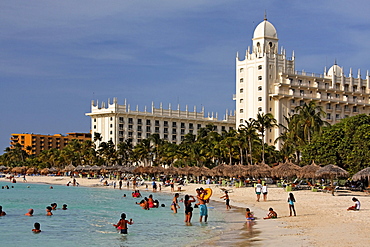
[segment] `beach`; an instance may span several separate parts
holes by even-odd
[[[268,197],[266,202],[262,200],[257,203],[255,192],[253,187],[231,188],[227,187],[233,191],[229,194],[231,207],[238,207],[245,211],[245,207],[249,207],[257,218],[256,223],[253,227],[258,234],[248,235],[248,231],[244,229],[238,232],[237,228],[229,237],[227,233],[223,238],[239,238],[235,243],[241,243],[234,246],[245,246],[242,241],[247,237],[249,242],[254,243],[250,246],[277,246],[282,245],[307,246],[367,246],[370,240],[369,229],[366,222],[370,215],[370,196],[362,192],[338,191],[333,197],[331,193],[315,192],[308,190],[293,191],[296,200],[295,207],[297,212],[297,216],[289,217],[289,209],[287,201],[289,192],[287,192],[282,188],[274,187],[273,185],[268,187]],[[205,188],[211,187],[213,191],[212,200],[222,202],[224,201],[220,197],[224,195],[220,187],[213,185],[188,184],[181,187],[181,193],[195,195],[195,189],[201,186]],[[28,183],[42,183],[60,185],[65,185],[72,179],[68,177],[46,176],[26,176]],[[113,186],[102,186],[102,184],[98,179],[76,178],[80,186],[92,187],[99,186],[109,189],[113,189]],[[360,200],[361,204],[361,211],[347,211],[346,209],[354,204],[351,199],[354,196]],[[278,214],[278,219],[263,220],[267,213],[271,206]],[[212,241],[209,246],[222,246],[222,242],[226,240],[221,237]],[[161,192],[166,193],[172,193],[169,187],[162,186]],[[232,219],[239,223],[245,221],[245,217],[240,213],[241,219]],[[22,183],[23,178],[18,178],[16,183]],[[143,191],[146,186],[142,186],[138,188]],[[2,177],[0,181],[10,181]],[[149,184],[149,192],[151,189],[150,182],[146,182]],[[108,180],[108,182],[113,182],[113,180]],[[118,180],[117,184],[116,191],[118,188]],[[126,189],[125,184],[122,188]],[[212,217],[208,220],[212,221]]]

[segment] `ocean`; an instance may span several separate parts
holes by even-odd
[[[0,187],[7,185],[11,188],[0,190],[0,204],[7,215],[0,218],[0,242],[2,246],[82,246],[174,246],[178,247],[185,246],[222,246],[242,241],[246,247],[245,240],[255,235],[251,229],[243,230],[245,219],[240,209],[226,210],[224,204],[212,201],[208,206],[209,212],[209,223],[199,223],[199,209],[194,209],[191,226],[184,223],[184,208],[182,202],[177,214],[172,213],[170,206],[173,195],[162,193],[152,193],[150,191],[140,190],[144,198],[152,194],[158,201],[166,206],[143,211],[140,206],[135,204],[142,199],[131,198],[131,191],[98,187],[79,187],[54,185],[52,190],[48,184],[37,184],[0,182]],[[127,215],[127,219],[133,218],[134,224],[128,226],[128,235],[119,234],[113,225],[118,222],[123,211]],[[57,203],[59,209],[53,211],[54,216],[46,216],[45,208],[52,203]],[[42,232],[37,234],[31,231],[35,222],[40,222]],[[24,215],[30,208],[34,208],[34,217],[29,217]],[[68,204],[68,210],[60,210],[63,204]],[[124,193],[128,197],[123,197]]]

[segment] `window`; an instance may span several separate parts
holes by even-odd
[[[357,102],[357,96],[353,96],[353,101],[356,102]]]
[[[119,137],[123,137],[124,132],[123,131],[119,131]]]
[[[305,102],[302,100],[300,100],[300,106],[303,106]]]
[[[166,140],[168,140],[168,135],[166,133],[164,136],[165,141]]]
[[[133,124],[133,118],[129,118],[128,121],[129,124]]]
[[[114,120],[112,119],[114,118],[110,117],[110,121]]]
[[[197,124],[197,129],[200,129],[202,127],[201,124]]]
[[[149,138],[151,134],[149,133],[147,133],[146,136],[146,138]]]
[[[356,85],[354,86],[353,87],[352,91],[355,92],[357,91],[357,86]]]
[[[262,101],[262,97],[258,97],[258,101]]]
[[[111,130],[110,132],[111,136],[113,134]]]
[[[244,68],[240,68],[240,72],[241,74],[244,70]]]
[[[291,101],[291,104],[295,104],[295,100],[293,98]]]
[[[258,86],[258,91],[261,91],[262,90],[262,86]]]
[[[242,124],[243,123],[243,119],[240,119],[240,123]]]
[[[225,126],[221,126],[221,130],[224,131],[226,131],[226,127]]]
[[[110,124],[110,128],[114,127],[112,126],[114,125]]]
[[[300,96],[304,96],[304,90],[300,90]]]
[[[331,104],[327,104],[326,107],[326,109],[332,109]]]
[[[172,129],[172,134],[176,134],[176,129]]]
[[[262,111],[262,107],[260,107],[259,106],[258,111]]]
[[[338,98],[341,96],[338,94],[336,94],[335,97]]]
[[[96,122],[96,119],[94,117],[94,122]]]
[[[168,127],[168,121],[164,121],[164,127]]]
[[[168,128],[164,128],[164,133],[168,133]]]
[[[142,119],[138,119],[137,122],[137,124],[141,125],[142,123]]]
[[[340,115],[338,114],[336,114],[336,119],[340,119]]]
[[[344,91],[349,91],[349,86],[350,85],[346,84],[344,86]]]
[[[240,99],[240,103],[243,103],[243,99]]]
[[[262,80],[262,76],[258,76],[258,80]]]
[[[240,93],[243,93],[243,88],[241,88],[240,91]]]
[[[329,84],[327,83],[325,83],[325,89],[328,89],[329,88]]]
[[[331,120],[331,114],[329,113],[327,113],[327,120]]]
[[[176,122],[172,122],[172,127],[175,128],[176,128],[177,125]]]
[[[150,125],[151,123],[151,122],[148,118],[146,121],[146,125]]]
[[[327,99],[331,99],[331,93],[327,93]]]
[[[176,135],[172,135],[172,140],[175,141],[176,139]]]
[[[96,125],[94,125],[94,129],[96,129]]]
[[[243,113],[243,109],[240,109],[240,113]]]
[[[185,128],[185,123],[181,123],[181,128]]]
[[[358,112],[357,106],[353,106],[353,112]]]
[[[119,123],[123,123],[124,122],[124,118],[123,117],[119,117]]]
[[[140,138],[142,137],[142,133],[138,133],[137,137]]]
[[[244,83],[242,82],[244,81],[242,77],[240,80],[240,83]]]
[[[181,135],[183,135],[185,134],[185,130],[183,129],[181,129],[181,133],[180,131]]]
[[[159,133],[159,127],[155,127],[155,133]]]
[[[133,125],[129,125],[128,128],[130,130],[134,129],[133,128]]]
[[[189,129],[193,129],[194,128],[193,123],[189,123]]]
[[[151,127],[150,126],[146,126],[146,132],[151,132]]]
[[[258,68],[258,70],[262,70],[262,65],[259,65]]]
[[[155,120],[155,126],[160,126],[159,121],[160,120]]]
[[[123,124],[119,124],[119,130],[123,130],[124,126]]]
[[[137,131],[142,131],[142,126],[137,126]]]

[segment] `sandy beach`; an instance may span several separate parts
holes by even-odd
[[[253,246],[277,246],[282,245],[307,246],[367,246],[370,241],[369,228],[366,223],[370,215],[370,196],[362,192],[338,191],[333,197],[330,193],[314,192],[307,190],[293,191],[296,201],[295,208],[296,206],[297,216],[289,217],[289,210],[287,200],[289,192],[284,191],[284,189],[270,186],[267,201],[263,201],[257,202],[254,188],[249,187],[237,188],[233,188],[230,194],[231,206],[243,208],[249,207],[257,218],[255,228],[261,232],[258,236],[252,237]],[[64,185],[72,180],[68,177],[42,176],[27,176],[27,183],[43,183],[60,185]],[[219,186],[213,185],[202,185],[204,188],[209,187],[213,189],[213,194],[211,199],[217,201],[224,201],[219,197],[224,195]],[[77,178],[78,183],[82,186],[102,186],[98,179]],[[361,211],[347,211],[346,209],[354,204],[351,199],[355,195],[361,202]],[[182,193],[195,195],[195,189],[201,186],[196,184],[189,184],[182,187]],[[278,219],[265,220],[261,219],[266,216],[269,207],[273,207],[278,214]],[[169,187],[162,187],[161,193],[171,193]],[[240,233],[240,238],[244,238],[245,231]],[[22,184],[23,178],[18,178],[17,182]],[[113,186],[103,186],[108,189],[113,189]],[[2,177],[0,181],[10,181]],[[144,190],[144,186],[138,188]],[[245,220],[244,216],[241,220]]]

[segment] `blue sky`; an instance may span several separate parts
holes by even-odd
[[[289,0],[285,1],[211,0],[100,0],[29,1],[5,0],[0,2],[0,101],[1,105],[0,136],[0,154],[9,144],[10,133],[36,133],[49,134],[73,132],[90,132],[90,119],[84,114],[90,111],[91,100],[105,101],[116,96],[121,105],[126,97],[132,108],[138,104],[141,111],[153,101],[158,108],[161,101],[164,105],[180,103],[182,109],[205,106],[206,112],[218,112],[221,118],[226,109],[235,109],[232,97],[235,90],[235,57],[237,52],[243,57],[252,37],[254,29],[263,19],[265,9],[269,21],[276,27],[279,39],[279,47],[283,46],[290,55],[294,49],[296,60],[296,69],[323,74],[324,67],[333,65],[335,58],[347,75],[351,66],[356,73],[361,68],[363,79],[370,68],[370,26],[370,1],[317,1],[303,1]]]

